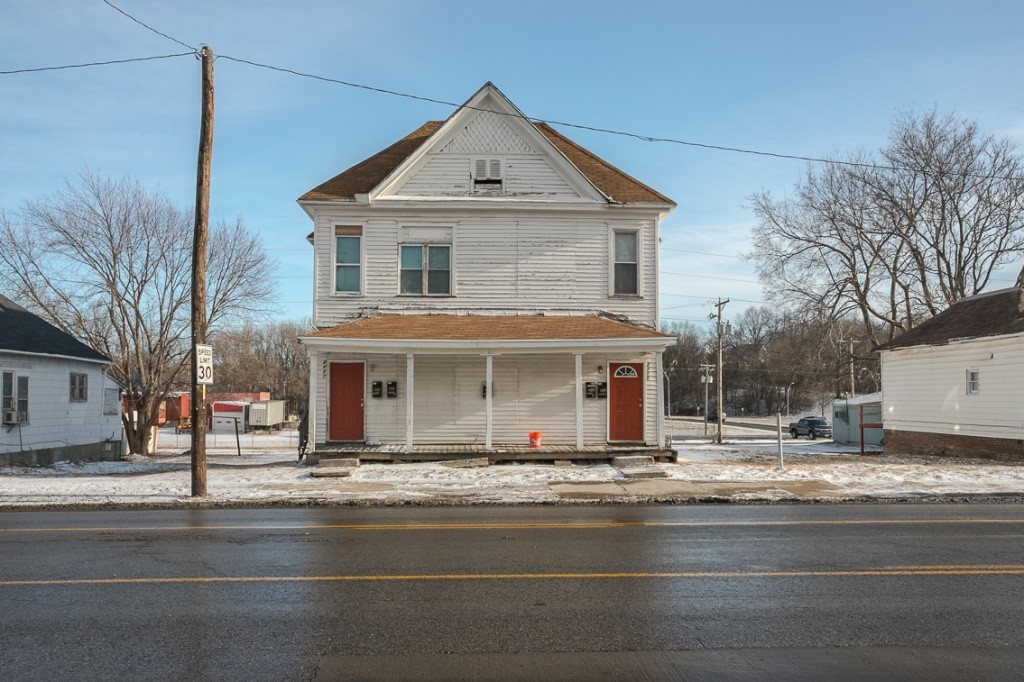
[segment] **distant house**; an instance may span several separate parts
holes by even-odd
[[[956,454],[1024,460],[1024,271],[1015,287],[961,299],[951,307],[894,340],[880,346],[883,395],[884,446],[886,451],[928,454]]]
[[[452,452],[490,451],[499,446],[526,446],[532,433],[568,452],[620,444],[658,449],[664,445],[662,354],[675,338],[659,332],[657,258],[659,223],[676,204],[546,125],[529,121],[494,85],[487,83],[445,121],[429,121],[404,138],[306,193],[298,202],[313,220],[315,287],[313,322],[319,331],[301,337],[311,356],[309,437],[317,450],[347,443],[382,444],[410,454],[422,446],[461,445]]]
[[[81,461],[119,459],[122,453],[121,388],[105,372],[111,363],[108,358],[4,297],[0,296],[0,443],[0,464],[47,465],[60,460]]]

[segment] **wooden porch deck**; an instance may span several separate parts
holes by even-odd
[[[311,459],[322,460],[336,458],[357,458],[361,461],[372,462],[423,462],[486,457],[492,463],[520,461],[549,462],[560,460],[596,462],[609,461],[614,457],[625,455],[651,455],[658,461],[675,461],[675,451],[651,445],[605,445],[585,446],[582,450],[572,445],[547,445],[537,448],[514,445],[495,445],[489,451],[480,444],[442,444],[414,445],[412,453],[405,452],[405,446],[401,444],[382,444],[374,445],[352,444],[321,444],[310,455]]]

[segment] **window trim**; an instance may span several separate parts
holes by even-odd
[[[643,235],[641,227],[611,227],[609,231],[608,244],[608,261],[609,265],[608,272],[608,297],[618,299],[644,299],[644,278]],[[616,270],[615,265],[617,265],[615,244],[616,234],[634,233],[636,240],[636,263],[637,277],[636,286],[637,292],[633,294],[619,294],[615,292],[616,276]]]
[[[365,280],[366,240],[365,227],[360,224],[339,224],[332,224],[331,237],[331,262],[329,291],[332,296],[343,297],[365,297]],[[337,249],[338,237],[359,237],[359,291],[337,291],[337,271],[339,266]],[[349,234],[339,233],[339,229],[359,230],[359,234]],[[340,264],[351,266],[352,264]]]
[[[0,413],[11,410],[17,413],[17,424],[30,424],[31,391],[30,377],[26,374],[20,374],[12,370],[5,370],[0,373]],[[4,394],[4,379],[8,374],[11,378],[11,395]],[[22,399],[20,388],[24,379],[25,397]],[[21,402],[24,402],[24,410],[21,409]]]
[[[88,402],[88,374],[83,372],[75,372],[69,372],[69,402],[78,403],[83,403]],[[81,380],[81,385],[76,387],[75,382],[76,377]],[[76,392],[80,394],[76,398]]]
[[[970,368],[966,370],[966,395],[980,395],[980,368]],[[975,375],[973,381],[972,380],[972,375]]]
[[[104,387],[104,400],[102,409],[104,416],[121,416],[121,393],[119,388],[115,387]],[[107,400],[112,395],[114,400]]]
[[[428,241],[407,241],[399,242],[397,246],[398,272],[397,295],[404,297],[416,297],[443,298],[454,297],[455,248],[453,242],[426,240]],[[429,293],[429,247],[445,247],[449,250],[448,279],[448,293]],[[406,269],[402,268],[402,247],[421,247],[421,282],[422,288],[420,293],[402,292],[402,272]]]

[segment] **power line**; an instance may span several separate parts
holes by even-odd
[[[152,27],[123,10],[107,0],[100,0],[105,4],[132,21],[142,26],[152,32],[176,43],[191,50],[193,53],[197,53],[198,49]]]
[[[551,119],[537,118],[514,112],[498,112],[455,102],[341,80],[221,54],[219,58],[292,75],[404,98],[458,108],[462,108],[522,119],[530,122],[547,124],[631,138],[650,143],[666,143],[705,149],[830,165],[875,170],[893,171],[906,170],[931,176],[936,174],[923,169],[808,156],[697,142],[675,138],[646,135],[632,132],[573,123]],[[981,179],[1018,180],[1015,176],[986,175],[971,173],[949,173],[956,176]]]
[[[106,61],[46,67],[40,67],[12,70],[4,71],[0,71],[0,75],[6,75],[36,72],[52,71],[118,64],[166,59],[192,55],[193,52],[180,53],[147,57],[133,58]]]
[[[743,279],[709,275],[703,275],[659,270],[660,274],[667,275],[682,276],[695,278],[710,279],[756,284],[760,284],[760,282],[756,280]]]
[[[743,260],[743,258],[736,254],[724,254],[690,250],[661,246],[658,248],[662,251],[669,251],[702,255],[732,259],[737,260]]]

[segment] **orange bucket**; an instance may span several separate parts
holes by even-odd
[[[542,432],[529,432],[529,448],[540,448],[541,446]]]

